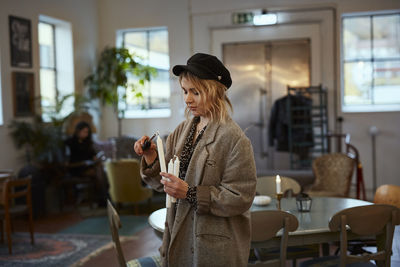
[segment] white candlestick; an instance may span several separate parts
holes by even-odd
[[[173,171],[174,176],[178,177],[179,179],[179,173],[180,163],[179,158],[175,156],[176,157],[174,162]],[[172,203],[175,203],[176,202],[176,198],[172,197],[171,198]]]
[[[163,144],[162,140],[158,134],[157,139],[157,146],[159,159],[161,172],[167,172],[166,168],[164,152],[163,148]],[[166,193],[166,207],[168,208],[171,206],[168,193],[167,195]],[[165,177],[161,178],[164,179],[164,178]]]
[[[159,160],[160,164],[161,172],[166,172],[166,168],[165,159],[164,153],[162,140],[158,134],[157,141],[157,145]]]
[[[276,178],[276,191],[277,195],[278,193],[282,193],[281,188],[281,179],[279,175],[277,175]]]

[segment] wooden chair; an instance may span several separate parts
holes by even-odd
[[[106,172],[109,185],[109,193],[112,201],[118,205],[122,203],[135,203],[135,213],[138,214],[138,202],[146,200],[150,202],[153,194],[153,190],[149,188],[143,186],[140,174],[140,162],[136,159],[124,159],[126,160],[109,161],[105,163]]]
[[[378,187],[375,193],[374,198],[374,203],[379,204],[387,204],[395,206],[399,208],[400,208],[400,186],[385,184],[387,185],[382,185]]]
[[[296,266],[296,260],[299,259],[309,257],[315,257],[319,256],[319,245],[307,245],[301,246],[289,247],[287,253],[287,259],[292,260],[293,262],[293,266]],[[264,176],[257,178],[256,192],[261,195],[267,195],[271,197],[275,197],[276,193],[276,176]],[[281,176],[281,188],[284,195],[298,195],[301,191],[301,187],[299,183],[295,180],[293,178]],[[260,257],[264,259],[275,257],[279,255],[279,251],[275,250],[270,250],[260,249],[258,252]]]
[[[262,211],[256,211],[251,213],[251,221],[252,231],[251,238],[255,256],[257,257],[257,261],[253,262],[249,262],[248,266],[256,267],[267,266],[279,266],[283,267],[286,266],[286,262],[288,238],[289,232],[295,231],[298,227],[298,220],[294,215],[280,210],[264,210]],[[282,230],[279,258],[275,259],[269,259],[265,260],[258,252],[258,248],[262,248],[261,242],[274,238],[279,230]]]
[[[311,196],[344,197],[348,197],[350,189],[351,181],[355,166],[355,161],[351,158],[345,154],[339,153],[333,153],[320,156],[315,159],[312,164],[312,168],[315,176],[315,180],[310,190],[305,192]]]
[[[386,204],[395,206],[400,208],[400,186],[394,185],[382,185],[376,189],[374,200],[374,204]],[[367,250],[365,250],[365,247],[377,247],[376,240],[353,240],[349,242],[348,251],[352,254],[358,254],[367,253]]]
[[[257,178],[256,192],[261,195],[267,195],[273,197],[276,195],[276,177],[274,176],[265,176],[261,177]],[[299,183],[295,180],[293,178],[287,177],[281,177],[281,188],[284,195],[287,194],[291,194],[296,195],[301,192],[301,187]]]
[[[0,211],[1,229],[1,241],[4,242],[3,221],[5,222],[5,228],[7,237],[9,254],[12,254],[12,241],[11,237],[12,227],[12,223],[11,218],[22,215],[28,215],[29,228],[31,240],[31,244],[34,244],[34,229],[32,213],[31,190],[31,176],[26,178],[18,179],[10,179],[5,182],[3,187],[1,207]],[[14,204],[16,199],[20,200],[20,198],[24,198],[25,204]]]
[[[362,206],[345,209],[336,213],[329,222],[329,227],[332,232],[340,231],[340,256],[332,256],[324,257],[302,262],[300,266],[304,267],[315,266],[353,266],[361,266],[355,263],[363,262],[363,266],[376,266],[370,262],[372,260],[379,261],[385,266],[390,266],[390,260],[392,249],[393,234],[395,225],[400,224],[400,209],[391,205],[381,204]],[[382,237],[385,241],[382,247],[378,247],[378,251],[376,253],[357,255],[348,255],[348,227],[355,235],[367,237],[372,236],[377,236],[377,239]]]
[[[360,154],[358,150],[355,146],[350,143],[350,134],[346,133],[347,134],[334,133],[328,132],[326,136],[328,141],[328,153],[334,153],[332,152],[342,153],[342,146],[346,147],[345,148],[345,152],[347,155],[355,160],[356,168],[356,198],[359,199],[366,200],[366,196],[364,180],[363,175],[363,169],[360,158]],[[336,151],[333,150],[332,141],[336,141]]]
[[[119,264],[120,267],[133,266],[150,267],[161,266],[161,261],[160,256],[145,257],[133,260],[126,262],[122,249],[121,244],[119,238],[119,234],[118,229],[122,227],[119,216],[117,212],[109,200],[107,202],[107,210],[110,228],[111,233],[113,242],[114,242],[114,246],[116,250]]]

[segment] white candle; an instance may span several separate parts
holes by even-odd
[[[168,172],[169,174],[173,174],[174,169],[174,165],[172,159],[171,159],[168,164]],[[170,195],[166,194],[166,207],[169,208],[171,207],[172,197]],[[170,181],[170,179],[166,178],[166,180]]]
[[[281,179],[279,175],[277,175],[276,178],[276,192],[277,194],[282,192],[281,189]]]
[[[176,155],[175,158],[173,169],[173,172],[174,176],[178,177],[179,179],[179,174],[180,162],[178,157]],[[171,200],[174,204],[176,202],[176,198],[172,197],[171,196]]]

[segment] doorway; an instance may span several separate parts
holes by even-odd
[[[227,92],[234,108],[233,118],[245,132],[252,142],[257,169],[257,173],[263,173],[269,170],[284,170],[290,169],[289,154],[285,152],[278,152],[269,145],[268,134],[268,125],[271,109],[275,101],[287,94],[287,85],[294,86],[309,86],[311,82],[311,39],[293,39],[291,40],[283,40],[248,42],[226,43],[222,44],[222,56],[227,67],[230,70],[233,82],[232,88]]]

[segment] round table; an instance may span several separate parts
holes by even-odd
[[[370,202],[356,199],[346,198],[324,197],[314,197],[312,200],[312,206],[310,212],[298,212],[295,198],[283,198],[281,202],[281,209],[290,213],[296,216],[299,222],[299,226],[297,230],[290,233],[289,245],[300,245],[327,242],[332,241],[337,239],[337,235],[330,232],[328,224],[332,216],[337,212],[343,209],[353,207],[374,204]],[[166,207],[153,212],[148,219],[149,223],[160,237],[164,230],[166,214]],[[272,199],[271,204],[264,206],[258,206],[253,204],[250,209],[251,212],[259,210],[275,210],[277,207],[277,199]],[[267,246],[279,246],[279,240],[269,242],[271,243]],[[262,244],[264,248],[267,244]]]

